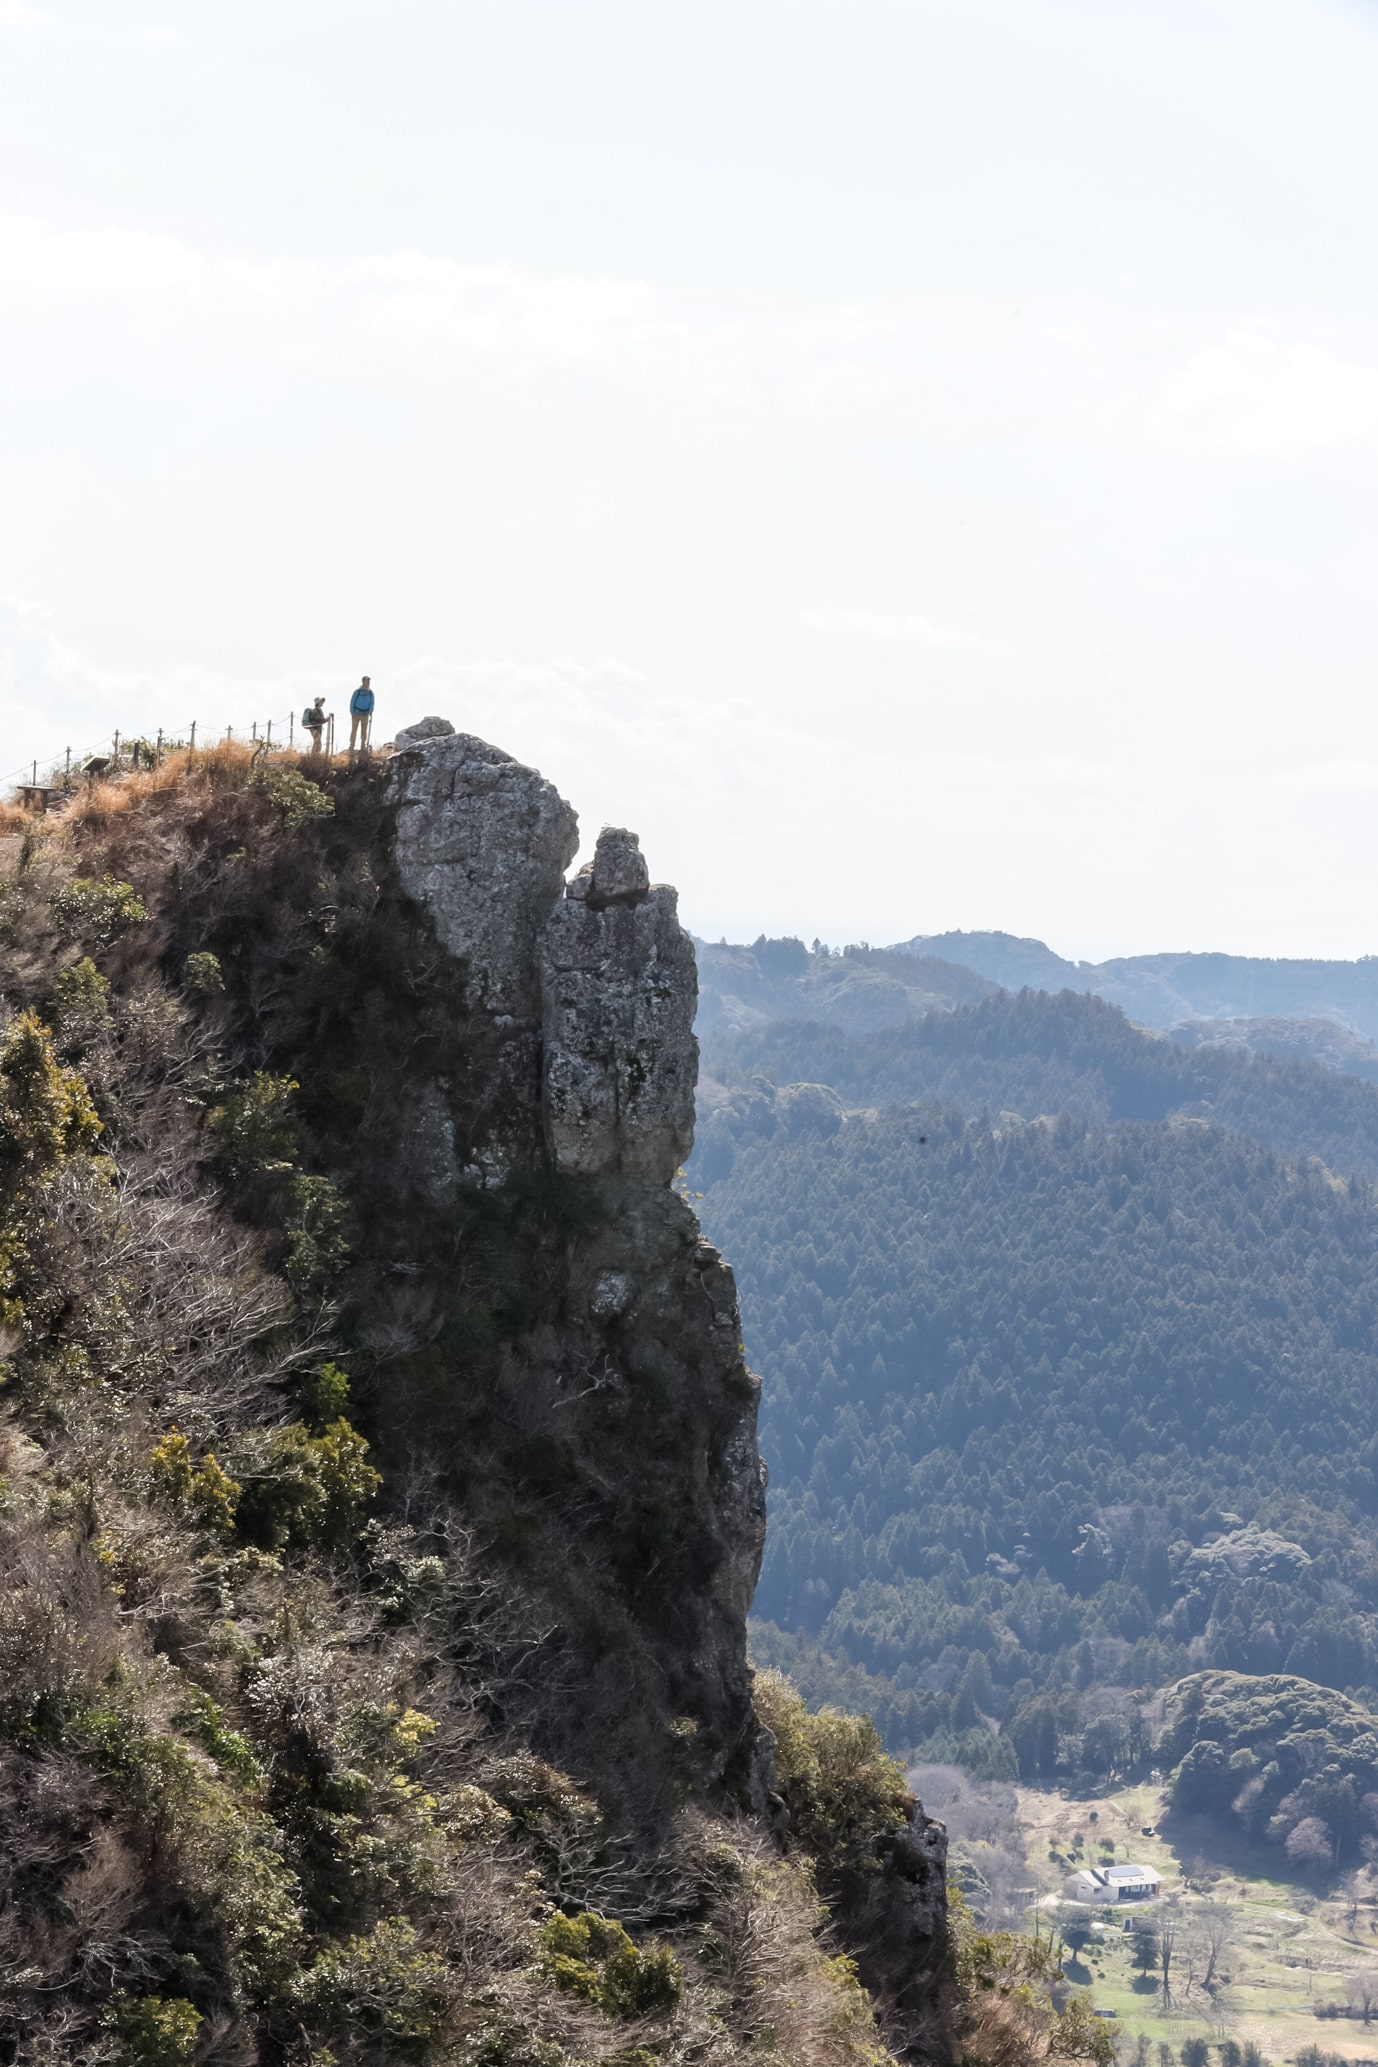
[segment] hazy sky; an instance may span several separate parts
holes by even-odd
[[[374,675],[381,730],[436,710],[542,767],[576,804],[590,838],[604,819],[633,825],[697,931],[883,941],[959,925],[1035,933],[1073,955],[1188,947],[1352,955],[1378,949],[1378,0],[499,0],[0,0],[0,680],[10,765],[121,728],[260,721]]]

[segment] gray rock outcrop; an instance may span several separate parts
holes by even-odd
[[[519,1297],[523,1324],[506,1337],[493,1382],[492,1415],[578,1462],[582,1474],[568,1555],[566,1626],[590,1616],[581,1709],[607,1718],[628,1788],[664,1709],[692,1719],[711,1770],[745,1797],[761,1790],[762,1737],[752,1706],[744,1627],[765,1538],[765,1477],[754,1434],[760,1384],[745,1367],[734,1277],[669,1183],[693,1144],[695,959],[670,886],[653,886],[635,833],[605,828],[591,862],[565,885],[578,837],[575,814],[544,777],[483,741],[427,725],[403,728],[385,777],[394,819],[392,854],[404,892],[428,913],[457,980],[445,1070],[412,1089],[398,1185],[442,1215],[456,1208],[467,1186],[499,1194],[507,1180],[562,1180],[543,1195],[573,1217]],[[439,1332],[453,1290],[404,1257],[395,1328]],[[570,1721],[562,1714],[549,1724],[553,1743]],[[621,1594],[607,1591],[611,1564]],[[505,1312],[516,1295],[504,1279]]]
[[[455,727],[449,720],[439,716],[427,716],[402,729],[396,734],[393,744],[398,749],[414,745],[423,744],[438,738],[455,736]]]
[[[618,1176],[668,1184],[692,1148],[697,1047],[693,1032],[697,978],[692,942],[678,921],[675,889],[652,884],[635,833],[605,827],[591,862],[566,886],[564,873],[577,847],[576,815],[549,782],[505,753],[469,735],[435,730],[447,721],[429,719],[400,731],[388,778],[396,816],[394,852],[404,888],[430,914],[440,938],[462,970],[470,1006],[484,1021],[470,1061],[489,1087],[483,1111],[456,1143],[463,1172],[493,1182],[544,1148],[556,1170],[586,1176]],[[543,1132],[533,1138],[530,1120],[539,1111]]]
[[[544,1054],[544,1113],[547,1147],[557,1168],[583,1174],[618,1175],[668,1184],[692,1148],[697,1046],[693,1032],[697,974],[691,940],[678,921],[676,892],[666,885],[652,887],[636,836],[622,829],[604,829],[592,864],[571,882],[566,898],[551,914],[541,941]]]
[[[564,874],[577,849],[577,815],[548,781],[501,750],[467,734],[428,735],[403,746],[419,725],[397,734],[398,752],[388,766],[396,813],[395,854],[405,888],[430,913],[442,942],[466,970],[474,1003],[489,1013],[514,1015],[536,1023],[540,1015],[537,943],[552,908],[563,891]]]
[[[564,887],[564,875],[578,845],[577,815],[549,782],[511,756],[472,735],[432,729],[448,721],[429,719],[398,734],[399,749],[387,763],[388,790],[395,811],[394,856],[403,887],[430,915],[441,943],[457,964],[467,1007],[466,1038],[454,1061],[456,1175],[491,1185],[540,1155],[541,1053],[541,936]],[[427,1187],[432,1195],[446,1180],[430,1166]]]

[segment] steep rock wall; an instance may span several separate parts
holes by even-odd
[[[764,1472],[754,1435],[760,1385],[745,1367],[734,1278],[670,1183],[693,1141],[695,962],[669,886],[652,886],[634,834],[604,832],[593,865],[565,885],[577,841],[576,815],[543,777],[485,742],[428,724],[401,737],[387,777],[394,808],[394,856],[403,891],[425,910],[460,971],[466,1004],[453,1073],[419,1088],[399,1177],[436,1204],[548,1169],[583,1186],[585,1226],[561,1245],[535,1317],[504,1345],[501,1383],[516,1412],[579,1454],[581,1511],[597,1542],[583,1542],[570,1518],[569,1570],[601,1573],[583,1592],[592,1619],[629,1615],[635,1641],[600,1645],[608,1684],[588,1687],[587,1714],[606,1717],[627,1704],[627,1673],[649,1662],[660,1706],[693,1722],[706,1769],[762,1796],[760,1735],[751,1709],[744,1626],[765,1537]]]
[[[759,1384],[745,1366],[735,1279],[671,1184],[691,1147],[697,1060],[695,959],[670,886],[653,885],[634,833],[605,828],[591,863],[566,882],[578,835],[574,813],[543,777],[487,744],[430,720],[402,735],[387,777],[395,813],[394,857],[403,891],[425,910],[461,974],[466,1006],[453,1071],[420,1087],[399,1180],[440,1205],[475,1187],[497,1192],[537,1170],[578,1187],[591,1211],[549,1262],[539,1313],[507,1340],[495,1397],[540,1436],[556,1431],[578,1457],[579,1489],[557,1513],[568,1581],[559,1612],[582,1671],[575,1750],[613,1793],[638,1766],[636,1717],[652,1732],[673,1717],[692,1724],[698,1776],[724,1783],[787,1839],[772,1790],[771,1739],[754,1716],[744,1631],[765,1537],[765,1475],[755,1440]],[[915,2058],[940,2050],[946,1947],[945,1832],[916,1806],[910,1828],[878,1845],[874,1871],[853,1873],[841,1891],[836,1917],[865,1981]]]

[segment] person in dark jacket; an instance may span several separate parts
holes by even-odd
[[[328,718],[324,708],[325,697],[321,695],[314,700],[314,704],[306,708],[302,714],[302,725],[309,734],[311,740],[310,753],[316,754],[320,753],[322,734]]]
[[[356,746],[367,751],[374,705],[374,697],[369,677],[365,675],[351,697],[349,709],[351,718],[350,751],[354,753]]]

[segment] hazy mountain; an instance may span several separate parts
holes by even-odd
[[[762,936],[749,946],[695,942],[699,979],[698,1029],[701,1035],[727,1028],[747,1028],[785,1019],[806,1019],[856,1030],[898,1025],[930,1012],[994,995],[998,985],[971,970],[938,958],[853,945],[837,953],[807,948],[798,938],[768,939]]]
[[[900,951],[957,962],[1005,988],[1070,989],[1091,992],[1121,1006],[1132,1019],[1161,1030],[1198,1017],[1230,1019],[1273,1017],[1329,1020],[1378,1041],[1378,956],[1349,961],[1249,957],[1219,953],[1165,953],[1115,958],[1099,964],[1068,961],[1040,942],[998,932],[955,932],[912,938]]]
[[[1169,1029],[1169,1039],[1182,1046],[1244,1049],[1257,1054],[1271,1054],[1311,1060],[1378,1084],[1378,1045],[1330,1020],[1262,1017],[1239,1019],[1202,1019],[1189,1021]]]

